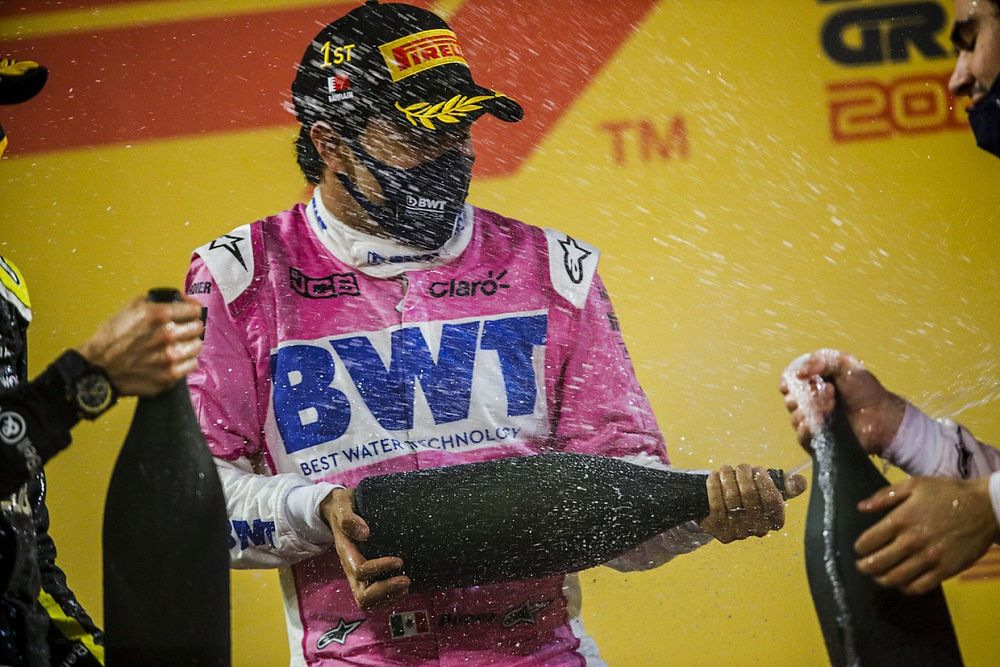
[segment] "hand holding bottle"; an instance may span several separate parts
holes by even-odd
[[[762,537],[772,530],[780,530],[784,524],[784,499],[765,468],[742,464],[734,468],[728,465],[710,473],[706,482],[708,493],[710,515],[700,522],[699,526],[722,543],[745,539],[751,536]],[[802,475],[794,475],[786,479],[786,497],[791,498],[802,493],[807,485]]]
[[[362,517],[365,529],[354,534],[363,541],[353,546],[372,563],[396,556],[387,567],[404,566],[411,590],[442,589],[539,578],[579,571],[606,563],[652,538],[689,521],[701,521],[712,514],[706,474],[642,466],[611,457],[563,452],[551,452],[366,477],[342,501],[353,500],[353,514],[345,504],[339,509],[346,531],[356,530]],[[731,541],[774,526],[781,502],[773,482],[760,481],[767,501],[762,501],[749,465],[742,473],[749,484],[744,498],[735,469],[728,469],[716,489],[716,506],[726,505],[725,486],[729,486],[731,504],[706,525],[720,540]],[[348,548],[341,554],[356,560],[345,565],[348,570],[358,567],[358,555]],[[790,483],[795,493],[801,492],[804,479]],[[780,471],[764,471],[767,477],[782,478]],[[367,595],[365,576],[357,594]],[[767,483],[777,499],[768,496]]]
[[[105,505],[103,537],[103,573],[107,666],[178,664],[223,667],[231,665],[229,552],[227,543],[230,531],[223,488],[193,408],[184,375],[196,366],[195,356],[201,348],[200,305],[171,288],[154,288],[147,293],[149,301],[135,300],[104,324],[80,351],[93,363],[101,365],[122,393],[139,395],[133,419],[111,476]]]
[[[197,367],[197,356],[202,346],[201,336],[203,329],[200,304],[190,297],[174,303],[155,303],[146,301],[144,297],[138,297],[118,313],[102,324],[89,340],[79,347],[79,353],[91,363],[103,368],[119,393],[125,395],[153,396],[167,389]]]
[[[998,527],[991,503],[986,479],[964,480],[916,477],[882,489],[858,503],[858,509],[865,513],[889,512],[885,517],[862,533],[854,543],[858,571],[873,577],[877,583],[913,595],[931,590],[978,559],[997,537]],[[810,418],[825,420],[835,409],[837,400],[855,436],[868,454],[882,455],[895,436],[905,413],[905,400],[889,391],[853,356],[825,348],[813,353],[796,372],[797,379],[810,383],[812,405],[799,405],[784,380],[780,386],[800,441],[807,449],[812,433]]]
[[[803,405],[791,395],[786,379],[782,378],[779,388],[782,393],[800,444],[808,451],[813,433],[808,416],[812,413],[821,424],[831,415],[838,403],[855,436],[867,453],[880,455],[892,440],[902,420],[906,405],[905,400],[889,391],[852,355],[834,349],[821,349],[811,354],[794,373],[797,379],[810,384],[811,405]]]
[[[1000,529],[992,506],[988,488],[989,478],[963,479],[912,477],[900,483],[882,489],[857,505],[862,512],[873,513],[891,510],[883,519],[860,535],[854,545],[858,570],[873,577],[881,586],[896,588],[910,595],[925,593],[972,564],[1000,537]]]
[[[389,604],[409,593],[410,580],[407,576],[399,575],[403,567],[402,559],[390,556],[366,560],[355,543],[369,539],[370,531],[365,521],[354,512],[354,489],[334,489],[320,505],[320,511],[332,531],[337,552],[356,601],[361,609],[369,610]]]
[[[800,441],[813,458],[813,490],[809,500],[804,543],[806,570],[816,611],[832,665],[962,665],[961,654],[941,587],[929,587],[923,595],[908,596],[887,588],[857,561],[852,550],[887,547],[889,552],[878,552],[869,566],[878,569],[906,562],[894,547],[917,543],[916,534],[897,546],[894,527],[909,514],[904,502],[885,514],[895,503],[891,486],[870,460],[869,454],[883,453],[898,431],[906,405],[902,399],[889,392],[851,356],[832,350],[823,350],[795,359],[783,373],[781,387]]]

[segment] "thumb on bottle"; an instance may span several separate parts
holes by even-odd
[[[798,474],[790,475],[785,478],[785,496],[789,499],[802,494],[807,489],[807,482],[805,476]]]

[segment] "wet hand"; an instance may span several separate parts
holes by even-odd
[[[334,489],[320,505],[321,514],[331,528],[337,552],[358,606],[366,611],[387,605],[409,593],[410,579],[404,575],[400,575],[403,565],[402,559],[395,557],[384,557],[366,561],[355,543],[368,539],[370,532],[364,520],[353,511],[354,489]]]
[[[855,543],[858,570],[873,577],[877,583],[913,595],[925,593],[972,564],[1000,537],[1000,531],[990,498],[987,478],[967,480],[925,477],[915,477],[881,490],[859,504],[858,509],[864,512],[891,511],[877,523],[862,534]]]
[[[821,349],[811,354],[801,363],[794,362],[783,375],[779,387],[782,394],[800,445],[809,451],[814,427],[823,423],[834,411],[838,403],[859,442],[868,453],[880,455],[891,442],[903,418],[906,403],[903,399],[887,390],[875,376],[865,369],[862,363],[850,354],[830,349]],[[798,388],[790,385],[795,382],[803,383]]]
[[[706,482],[710,512],[709,516],[700,522],[701,528],[723,543],[745,539],[751,536],[762,537],[770,531],[782,528],[785,520],[784,499],[764,467],[741,464],[734,469],[728,465],[710,473]],[[786,493],[789,498],[802,494],[806,487],[806,480],[800,475],[794,475],[786,479]]]

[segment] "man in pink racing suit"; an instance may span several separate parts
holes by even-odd
[[[646,465],[668,464],[663,438],[632,368],[609,298],[597,272],[597,249],[564,233],[532,227],[465,203],[472,167],[471,122],[484,111],[511,122],[524,114],[517,102],[474,83],[456,37],[439,17],[412,6],[369,2],[325,27],[307,48],[291,90],[302,129],[297,144],[299,164],[316,191],[309,203],[233,230],[196,250],[185,287],[206,309],[205,349],[190,383],[194,404],[226,490],[233,567],[280,567],[293,664],[566,665],[601,664],[596,648],[581,626],[576,576],[410,594],[400,558],[365,561],[356,547],[368,528],[351,510],[351,490],[364,476],[553,451],[607,455]],[[782,527],[783,501],[764,470],[743,465],[714,472],[708,477],[712,516],[663,534],[610,564],[620,569],[651,568],[716,538],[726,542]]]

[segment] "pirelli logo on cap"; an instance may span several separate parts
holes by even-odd
[[[453,63],[457,63],[469,67],[454,32],[444,29],[436,29],[416,33],[380,46],[379,49],[385,61],[394,82],[398,82],[406,77],[437,66]]]

